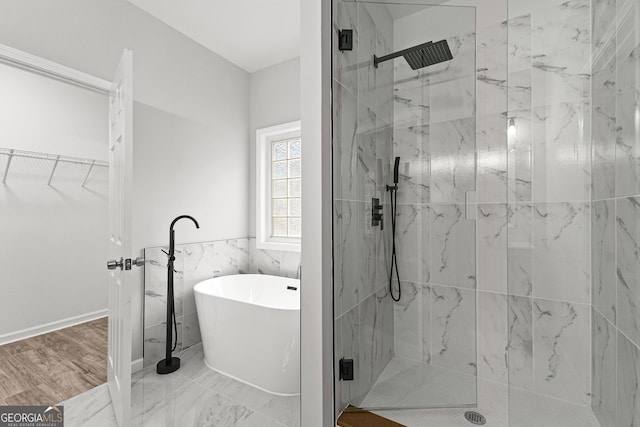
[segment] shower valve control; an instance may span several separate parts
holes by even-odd
[[[372,219],[371,226],[375,227],[379,225],[382,231],[383,229],[383,215],[382,211],[383,207],[380,203],[380,200],[377,198],[372,198],[372,204],[371,213]]]

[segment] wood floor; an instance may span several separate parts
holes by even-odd
[[[107,378],[106,360],[107,354],[107,317],[99,319],[23,340],[0,346],[0,405],[50,405],[59,403],[106,382]]]
[[[368,411],[349,405],[338,418],[337,425],[341,427],[406,427],[403,425],[395,422]]]

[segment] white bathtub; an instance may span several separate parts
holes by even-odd
[[[242,274],[209,279],[194,285],[194,291],[206,365],[213,370],[268,392],[280,395],[296,395],[300,393],[300,317],[299,280],[259,274]]]

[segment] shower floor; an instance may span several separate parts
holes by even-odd
[[[391,360],[360,406],[366,408],[379,408],[383,407],[408,408],[430,407],[436,409],[413,409],[371,410],[375,413],[409,427],[468,427],[474,425],[464,419],[464,413],[469,410],[480,412],[487,420],[486,427],[600,427],[590,408],[526,391],[509,389],[506,385],[465,375],[445,369],[396,357]],[[443,408],[444,404],[450,406],[453,401],[458,408]],[[477,406],[474,404],[477,386]]]
[[[476,377],[406,359],[396,357],[391,360],[361,404],[361,406],[368,408],[411,408],[465,406],[475,406],[476,400]]]

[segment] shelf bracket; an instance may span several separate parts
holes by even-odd
[[[85,188],[85,185],[95,164],[96,161],[94,160],[92,161],[87,173],[81,186],[84,188]]]
[[[57,155],[56,159],[51,172],[47,185],[51,186],[51,182],[57,167],[60,159],[60,155]]]
[[[9,149],[8,159],[6,165],[2,182],[4,185],[6,182],[6,181],[9,170],[14,154],[14,150],[12,148],[10,151]]]

